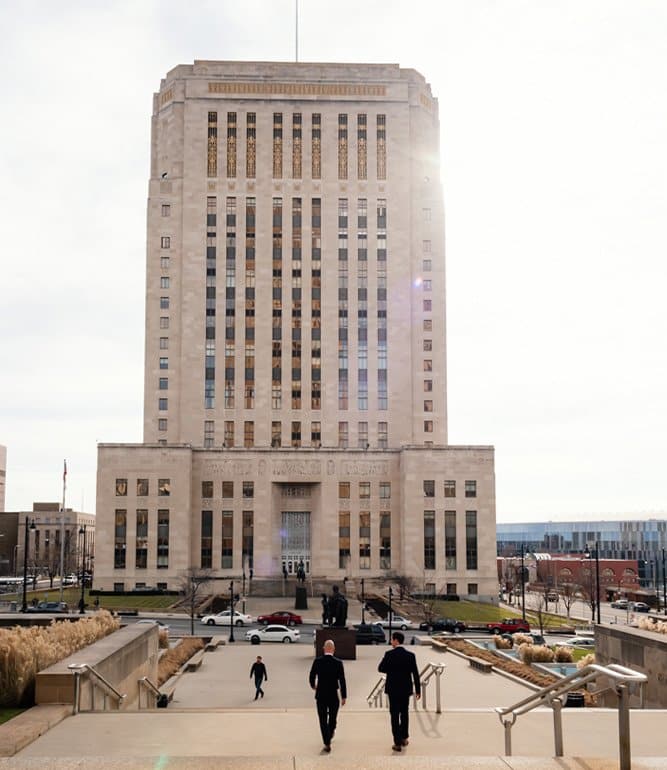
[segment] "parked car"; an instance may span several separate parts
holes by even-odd
[[[230,610],[225,610],[218,613],[205,615],[201,619],[201,623],[208,625],[213,625],[230,626]],[[235,611],[234,614],[234,626],[243,626],[246,624],[251,624],[253,621],[250,615]]]
[[[246,639],[254,644],[258,644],[262,642],[280,642],[287,643],[298,642],[300,637],[300,633],[298,629],[289,628],[283,625],[272,624],[259,629],[251,629],[246,632]]]
[[[595,647],[595,642],[594,638],[588,637],[574,637],[564,642],[564,644],[568,646],[579,647]]]
[[[398,629],[405,630],[413,627],[413,622],[399,615],[392,613],[392,618],[391,625],[392,629],[396,630]],[[389,621],[389,616],[380,622],[383,628],[388,628],[390,624]]]
[[[77,576],[73,574],[69,574],[71,575],[64,576],[62,580],[62,584],[65,585],[75,585],[77,582]]]
[[[631,610],[635,612],[640,612],[644,613],[649,612],[649,605],[643,602],[633,602],[631,606]]]
[[[385,632],[380,623],[373,623],[369,624],[366,623],[362,624],[353,625],[356,635],[356,644],[382,644],[386,643],[386,639]]]
[[[530,627],[527,621],[520,618],[505,618],[499,621],[487,623],[486,627],[488,632],[493,634],[512,633],[519,631],[530,632]]]
[[[260,624],[266,625],[271,624],[281,624],[289,626],[300,625],[303,623],[301,615],[288,611],[276,611],[272,613],[258,616],[257,621]]]
[[[29,605],[26,612],[45,613],[69,613],[69,608],[66,602],[50,601],[42,601],[35,605]]]
[[[611,602],[611,607],[621,609],[628,609],[629,603],[627,599],[618,599]]]
[[[166,624],[156,619],[152,619],[144,618],[135,622],[138,624],[154,624],[158,626],[158,631],[169,631],[169,626]]]
[[[451,618],[437,618],[430,621],[420,623],[419,629],[429,631],[459,633],[464,631],[468,628],[465,623]]]

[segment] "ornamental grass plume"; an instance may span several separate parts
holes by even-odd
[[[158,687],[162,686],[166,681],[178,671],[180,667],[194,655],[198,651],[204,648],[204,643],[201,638],[191,637],[186,637],[181,640],[177,646],[167,651],[159,657],[158,666]]]
[[[48,667],[111,633],[120,627],[120,622],[107,611],[101,610],[94,615],[72,622],[52,620],[50,626],[17,626],[0,630],[0,707],[27,707],[34,704],[35,677],[38,672]]]
[[[532,635],[520,633],[515,633],[513,636],[515,645],[528,644],[532,645],[534,642]]]
[[[555,662],[565,663],[569,663],[573,662],[573,656],[572,651],[570,648],[563,646],[557,646],[554,651],[554,658]]]
[[[555,655],[553,651],[545,645],[525,644],[520,645],[518,649],[520,659],[525,663],[528,664],[535,662],[553,662]]]
[[[503,650],[512,649],[513,645],[513,641],[509,639],[504,638],[498,634],[493,637],[496,649],[501,649]]]
[[[667,622],[659,620],[655,620],[649,617],[639,618],[637,624],[638,628],[667,635]]]
[[[580,659],[577,664],[577,669],[581,669],[588,665],[596,662],[595,653],[589,653]]]

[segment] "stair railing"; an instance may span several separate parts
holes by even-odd
[[[75,715],[80,712],[81,686],[80,678],[84,675],[88,675],[91,683],[91,711],[95,711],[95,695],[97,687],[103,691],[103,710],[107,709],[107,696],[113,697],[119,706],[127,696],[121,693],[93,667],[85,663],[79,664],[71,664],[67,667],[73,672],[75,679],[73,714]]]
[[[420,673],[419,676],[421,688],[421,698],[422,710],[428,710],[427,703],[427,696],[428,686],[431,681],[435,681],[436,703],[436,713],[441,713],[441,677],[446,666],[442,663],[428,663]],[[375,684],[366,699],[369,707],[383,707],[384,703],[384,693],[386,678],[383,674]],[[418,701],[414,698],[414,709],[418,710]]]
[[[158,700],[162,694],[159,689],[148,677],[144,676],[138,679],[139,689],[138,707],[140,711],[142,707],[141,702],[141,692],[144,688],[147,692],[147,699],[151,694],[154,698],[153,706],[157,705]],[[146,708],[150,707],[147,700]]]
[[[540,706],[552,707],[553,715],[555,754],[558,758],[563,756],[562,708],[564,704],[563,696],[575,689],[579,689],[603,676],[612,680],[612,686],[598,691],[598,693],[613,689],[618,698],[619,748],[620,770],[631,770],[629,701],[631,688],[639,688],[640,704],[643,708],[644,686],[648,680],[646,675],[616,664],[604,666],[597,664],[589,664],[580,670],[552,684],[533,693],[526,698],[509,707],[496,707],[495,710],[504,728],[505,746],[505,755],[512,756],[511,730],[518,717]]]

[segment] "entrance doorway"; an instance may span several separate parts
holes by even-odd
[[[310,574],[311,549],[310,526],[310,511],[282,511],[281,518],[281,551],[282,563],[290,575],[295,575],[301,562],[306,573]]]

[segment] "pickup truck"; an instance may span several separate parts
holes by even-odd
[[[500,621],[487,623],[486,627],[488,632],[493,634],[497,634],[521,632],[529,632],[530,628],[529,624],[521,618],[505,618]]]

